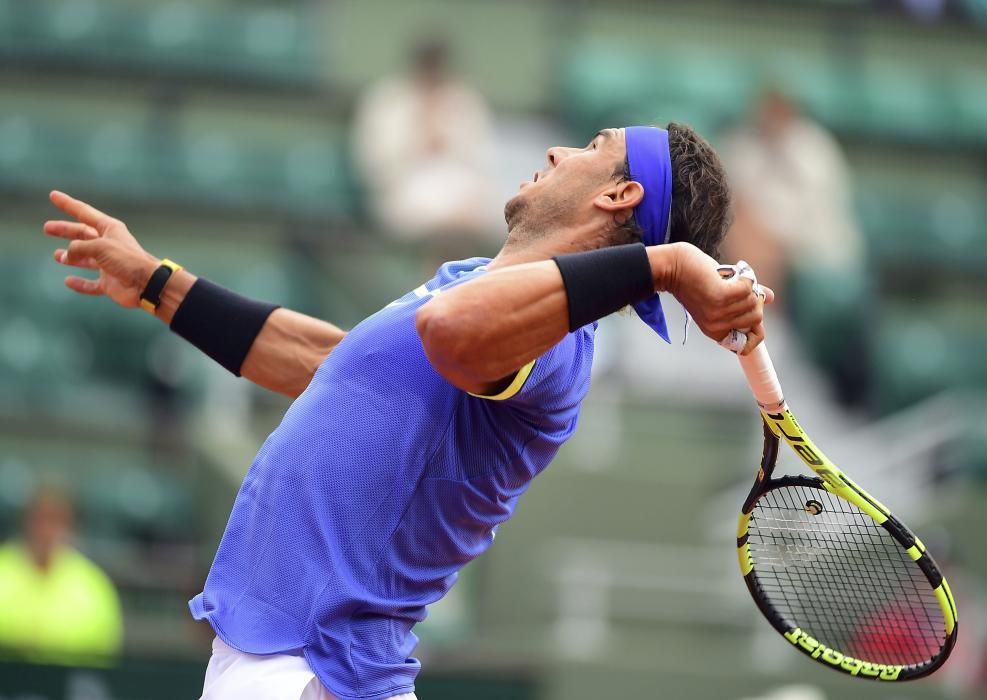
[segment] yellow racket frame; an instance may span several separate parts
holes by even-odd
[[[810,439],[785,404],[775,412],[761,410],[765,428],[765,450],[757,479],[740,516],[737,530],[738,560],[741,571],[758,606],[775,628],[796,648],[812,658],[849,675],[883,681],[904,681],[926,676],[942,665],[955,643],[957,628],[956,605],[948,584],[922,542],[892,515],[889,509],[844,474]],[[748,530],[752,512],[758,498],[770,489],[769,479],[777,456],[777,444],[783,439],[807,466],[819,477],[825,490],[857,507],[889,532],[923,571],[932,586],[944,619],[946,638],[940,654],[929,663],[918,666],[884,665],[859,660],[823,644],[798,627],[791,627],[758,595],[753,578],[755,566],[748,541]]]

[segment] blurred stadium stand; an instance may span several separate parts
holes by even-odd
[[[322,46],[311,8],[298,6],[283,8],[274,3],[250,8],[240,4],[173,2],[132,3],[120,0],[41,0],[29,3],[7,0],[0,2],[2,54],[20,61],[53,65],[68,62],[73,66],[142,75],[164,76],[177,80],[195,79],[244,82],[282,89],[285,85],[310,86],[318,82],[321,73],[320,58]]]
[[[8,534],[37,474],[56,475],[72,485],[80,507],[83,548],[119,582],[126,612],[128,659],[119,670],[87,676],[0,664],[0,689],[66,698],[70,683],[105,683],[107,698],[138,698],[136,686],[170,688],[161,697],[189,696],[199,688],[209,635],[189,621],[184,603],[201,585],[240,477],[285,403],[251,391],[246,432],[210,422],[210,397],[232,412],[243,400],[220,373],[144,315],[70,295],[41,232],[47,189],[59,188],[89,199],[126,221],[149,250],[171,257],[225,285],[349,325],[420,283],[425,253],[414,245],[389,242],[367,224],[345,142],[352,101],[368,81],[394,68],[423,29],[453,36],[463,70],[503,114],[556,122],[577,142],[605,125],[683,120],[714,137],[743,115],[760,84],[787,87],[815,118],[838,134],[853,164],[858,208],[870,250],[867,278],[796,280],[791,313],[807,354],[823,371],[831,366],[847,323],[866,330],[872,375],[867,415],[888,416],[946,389],[962,393],[971,408],[958,434],[934,453],[940,508],[926,519],[949,533],[958,552],[972,542],[965,568],[987,581],[987,561],[973,534],[987,530],[982,500],[987,474],[982,397],[987,386],[987,300],[987,72],[987,4],[973,0],[945,3],[941,17],[914,16],[892,3],[862,0],[614,2],[401,0],[253,1],[0,0],[0,241],[0,535]],[[466,569],[463,583],[423,627],[421,699],[656,697],[734,699],[804,676],[840,698],[848,686],[797,658],[777,669],[754,657],[747,640],[756,616],[736,575],[730,543],[736,500],[715,500],[724,488],[744,488],[756,455],[756,420],[744,404],[597,396],[575,442],[534,486],[488,556]],[[899,690],[898,699],[942,697],[938,685]],[[883,697],[875,689],[853,687],[855,698]],[[683,573],[670,575],[661,559],[675,558]]]

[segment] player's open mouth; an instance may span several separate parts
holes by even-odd
[[[523,190],[524,187],[529,186],[537,182],[541,176],[539,171],[536,171],[533,176],[531,180],[522,182],[520,186]]]

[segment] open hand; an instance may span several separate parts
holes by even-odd
[[[93,280],[71,275],[65,279],[65,285],[77,293],[97,296],[104,295],[123,307],[135,307],[139,305],[139,296],[161,261],[145,251],[124,224],[87,204],[61,192],[54,191],[49,195],[52,203],[77,221],[47,221],[44,225],[45,234],[70,241],[67,247],[56,249],[54,259],[63,265],[99,271],[99,277]]]

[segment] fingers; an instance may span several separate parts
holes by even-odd
[[[87,240],[98,238],[99,234],[93,227],[83,223],[64,221],[47,221],[44,225],[43,230],[47,235],[68,240]]]
[[[66,259],[67,250],[59,248],[55,251],[53,256],[56,262],[70,266],[88,269],[98,269],[98,265],[95,259],[91,258],[86,258],[78,260],[74,262],[67,262]]]
[[[733,328],[748,328],[746,344],[739,354],[747,356],[765,339],[765,329],[763,323],[764,304],[767,300],[768,294],[756,296],[756,303],[752,310],[734,319]],[[771,295],[773,300],[773,292]]]
[[[73,240],[57,260],[63,264],[82,267],[87,266],[84,264],[89,258],[98,259],[99,253],[104,250],[106,243],[105,239],[99,238],[89,240]]]
[[[59,191],[51,191],[50,197],[51,202],[60,209],[83,223],[91,226],[98,231],[105,229],[113,221],[111,217],[89,205],[66,194]]]
[[[744,356],[748,355],[765,339],[765,331],[763,323],[758,323],[750,329],[750,330],[747,334],[747,342],[740,354]]]
[[[763,314],[764,300],[759,296],[755,298],[755,303],[747,310],[732,318],[730,322],[731,327],[737,329],[750,329],[762,323],[763,321]]]
[[[70,289],[78,293],[88,295],[98,296],[104,293],[103,283],[101,279],[91,280],[74,276],[70,276],[65,278],[65,285]]]
[[[765,304],[768,298],[768,293],[763,296],[753,294],[749,288],[745,298],[715,310],[712,314],[696,319],[703,331],[713,339],[721,339],[732,329],[752,329],[762,324]]]
[[[724,305],[728,305],[743,300],[752,294],[752,282],[748,279],[736,276],[725,281],[722,293],[724,298]]]
[[[716,269],[726,284],[733,285],[727,292],[726,303],[735,302],[744,298],[747,294],[751,292],[755,283],[748,278],[737,276],[732,268],[726,266],[722,266]],[[774,290],[762,284],[758,285],[760,291],[760,295],[765,299],[765,303],[773,303],[775,296]]]
[[[750,319],[752,313],[761,314],[763,310],[764,298],[753,294],[749,284],[745,283],[747,291],[740,299],[725,303],[708,313],[706,319],[708,324],[717,330],[724,329],[734,329],[747,328],[755,324],[742,322]],[[760,317],[756,316],[755,323],[760,321]]]
[[[729,287],[725,289],[720,311],[709,325],[709,331],[714,331],[716,335],[726,336],[730,329],[747,329],[745,346],[739,354],[748,356],[765,339],[765,329],[763,323],[764,304],[774,303],[775,295],[773,289],[759,284],[755,293],[753,280],[730,274],[731,270],[722,266],[718,271]],[[723,332],[724,324],[728,330]]]
[[[739,317],[747,314],[758,307],[759,298],[749,293],[742,300],[731,303],[718,309],[713,316],[715,320],[726,323],[732,328],[741,328],[746,326],[736,325],[735,320]]]

